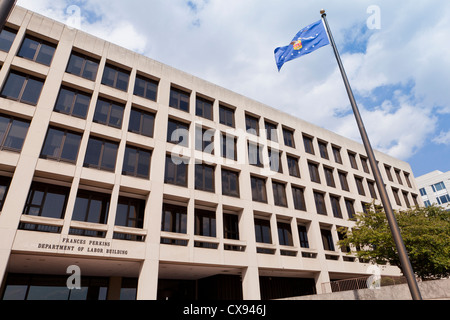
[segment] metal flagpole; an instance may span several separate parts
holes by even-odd
[[[16,2],[16,0],[0,0],[0,29],[2,29],[4,27],[5,23],[9,16]]]
[[[422,299],[414,273],[396,220],[393,211],[378,165],[365,128],[351,88],[338,51],[327,22],[325,10],[321,10],[321,15],[338,63],[344,82],[359,129],[361,136],[372,170],[379,192],[382,204],[384,208],[391,231],[398,253],[403,273],[406,276],[411,295],[414,300],[422,300]]]

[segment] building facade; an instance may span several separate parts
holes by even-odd
[[[438,205],[445,209],[450,210],[450,197],[449,193],[450,187],[450,172],[443,173],[443,172],[437,170],[416,178],[417,183],[421,197],[425,205],[425,206]]]
[[[375,199],[379,198],[363,145],[195,77],[17,6],[0,36],[0,268],[1,298],[6,299],[269,299],[330,291],[330,281],[366,275],[371,266],[349,254],[350,248],[339,248],[336,244],[341,236],[339,228],[353,228],[352,217]],[[376,156],[395,210],[421,203],[410,165],[376,151]],[[399,275],[397,267],[381,266],[382,274]],[[81,290],[68,290],[71,283]]]

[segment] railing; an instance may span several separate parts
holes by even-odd
[[[328,284],[331,288],[332,292],[336,292],[366,289],[370,288],[374,286],[373,280],[373,276],[366,276],[364,277],[356,278],[340,280],[322,283],[323,292],[327,292],[325,291]],[[381,287],[395,285],[403,284],[407,283],[405,276],[381,276],[381,279],[375,285]]]

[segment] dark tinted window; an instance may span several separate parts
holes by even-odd
[[[134,94],[150,100],[155,101],[157,100],[158,82],[154,80],[146,78],[141,76],[137,76],[136,79],[134,91]]]
[[[99,64],[98,60],[84,55],[76,52],[72,52],[67,68],[66,72],[82,77],[86,79],[94,81],[97,75]]]
[[[57,101],[55,105],[54,111],[65,114],[84,119],[86,119],[87,114],[91,98],[89,95],[67,87],[62,87],[59,94]]]
[[[56,46],[50,43],[32,36],[26,36],[19,51],[18,56],[40,63],[49,66],[51,64],[55,50],[56,50]]]

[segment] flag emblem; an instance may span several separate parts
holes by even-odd
[[[291,42],[291,45],[293,45],[294,50],[301,50],[303,47],[301,39],[302,40],[300,37],[297,41],[295,41]]]

